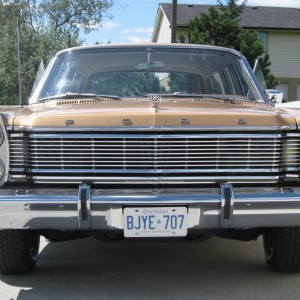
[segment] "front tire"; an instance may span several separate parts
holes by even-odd
[[[0,230],[0,272],[3,274],[21,274],[26,273],[32,270],[35,266],[37,261],[39,250],[40,238],[39,234],[34,231],[28,230]]]
[[[281,228],[273,228],[264,233],[263,238],[264,249],[266,262],[271,269],[276,272],[289,273],[295,273],[300,272],[300,227],[286,227]]]

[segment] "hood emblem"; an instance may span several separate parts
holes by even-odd
[[[188,118],[181,118],[180,121],[181,125],[190,125],[190,122]]]
[[[71,126],[75,125],[75,121],[73,120],[65,120],[65,125],[67,126]]]
[[[236,120],[237,124],[240,125],[247,125],[247,124],[246,120],[242,119],[243,118],[239,118],[237,119]]]
[[[132,120],[130,119],[123,119],[122,121],[125,126],[132,126],[133,124],[132,125]]]

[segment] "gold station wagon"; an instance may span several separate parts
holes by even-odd
[[[213,236],[248,241],[263,235],[266,262],[273,270],[281,272],[298,272],[300,268],[300,148],[299,113],[292,110],[276,109],[269,104],[245,57],[231,49],[207,46],[175,44],[171,45],[148,44],[144,45],[104,45],[69,49],[59,52],[50,62],[28,105],[1,113],[0,190],[0,268],[3,274],[25,273],[36,265],[41,235],[53,242],[89,236],[107,240],[168,239],[203,240]]]

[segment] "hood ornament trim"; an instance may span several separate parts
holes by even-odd
[[[157,105],[160,101],[161,103],[162,95],[160,94],[148,94],[148,99],[152,101],[153,107],[151,107],[157,109]]]

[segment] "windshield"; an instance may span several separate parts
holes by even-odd
[[[31,102],[39,100],[55,99],[63,95],[65,99],[69,95],[83,96],[88,95],[110,95],[121,98],[137,98],[144,97],[150,94],[172,94],[176,95],[183,94],[194,95],[221,96],[225,98],[229,95],[239,99],[258,101],[261,97],[240,58],[236,54],[220,49],[195,48],[149,47],[106,47],[84,48],[64,53],[57,57],[46,79],[36,91]]]

